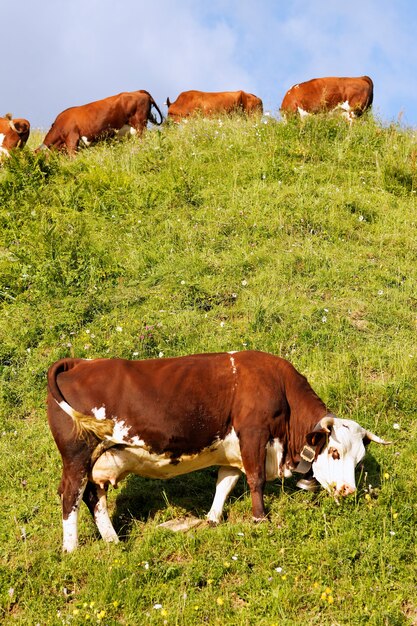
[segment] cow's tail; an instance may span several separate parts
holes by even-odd
[[[364,75],[366,76],[361,77],[368,83],[369,87],[369,94],[368,99],[366,104],[366,108],[370,107],[371,106],[373,102],[373,98],[374,86],[372,79],[368,76]]]
[[[77,436],[81,437],[88,434],[92,434],[99,439],[102,440],[112,435],[114,423],[111,419],[98,419],[92,415],[87,415],[80,412],[73,408],[65,399],[58,385],[57,378],[59,374],[71,370],[84,360],[68,358],[56,362],[48,370],[47,378],[48,390],[53,399],[59,406],[73,421]]]
[[[157,105],[155,101],[151,95],[151,108],[154,107],[158,113],[160,118],[160,121],[158,122],[153,114],[151,110],[150,109],[149,117],[149,121],[154,124],[157,125],[161,125],[164,119],[162,113]]]

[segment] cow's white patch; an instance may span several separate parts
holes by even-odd
[[[71,406],[64,400],[60,402],[58,402],[58,403],[61,409],[66,413],[73,419],[76,421],[77,419],[77,414]]]
[[[118,135],[122,137],[127,136],[125,135],[130,135],[132,136],[137,134],[137,130],[133,127],[127,124],[126,124],[120,128],[118,132]]]
[[[91,143],[86,136],[81,136],[80,138],[80,142],[81,142],[86,146],[84,147],[88,147],[92,144]]]
[[[230,356],[230,362],[232,367],[232,371],[235,376],[237,372],[237,369],[234,357],[232,356]]]
[[[0,155],[10,156],[9,153],[9,151],[5,148],[3,146],[4,138],[5,140],[6,136],[4,133],[0,133]]]
[[[299,88],[299,84],[296,84],[294,87],[294,89],[298,89]]]
[[[241,474],[239,469],[231,467],[219,467],[218,476],[216,486],[216,490],[212,505],[207,515],[207,519],[211,522],[216,524],[220,522],[225,502],[228,496],[236,484]]]
[[[349,101],[347,100],[344,102],[339,104],[338,107],[348,112],[352,111],[351,110],[351,106],[350,108]]]
[[[63,518],[63,552],[71,552],[77,548],[78,544],[78,517],[80,504],[87,484],[87,479],[84,479],[80,487],[74,507],[66,519]]]
[[[129,444],[133,446],[140,447],[144,447],[146,446],[145,442],[136,435],[129,439]]]
[[[78,510],[73,510],[70,514],[67,519],[63,519],[63,552],[71,552],[77,548],[78,544]]]
[[[274,439],[272,443],[269,443],[267,447],[266,462],[266,480],[269,481],[281,477],[282,473],[281,466],[283,450],[283,447],[279,439]],[[286,470],[287,472],[290,470]],[[284,473],[285,476],[285,470]]]
[[[313,472],[314,476],[326,490],[331,493],[334,489],[336,493],[352,492],[356,490],[355,475],[355,469],[357,464],[362,460],[365,455],[365,449],[363,441],[366,431],[358,424],[351,420],[335,418],[335,422],[328,439],[328,444],[320,454],[317,459],[313,464]],[[334,454],[329,454],[330,448],[335,448],[339,454],[339,458],[334,458]]]
[[[310,113],[309,112],[304,110],[301,107],[297,107],[297,109],[301,119],[302,119],[310,115]]]
[[[228,354],[233,355],[237,353],[237,351],[229,351]]]
[[[103,406],[99,408],[95,407],[91,409],[91,411],[96,419],[99,420],[105,420],[106,418],[106,412],[104,404]]]
[[[108,514],[106,491],[103,489],[98,488],[98,494],[99,500],[95,508],[94,515],[95,522],[104,541],[118,543],[119,539],[115,531]]]
[[[116,443],[121,443],[125,444],[130,442],[129,433],[130,427],[122,420],[116,420],[114,424],[113,431],[112,435],[107,439],[110,439]]]

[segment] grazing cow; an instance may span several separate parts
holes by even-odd
[[[162,123],[163,116],[153,98],[147,91],[140,90],[132,92],[123,92],[117,95],[108,97],[85,105],[72,107],[65,110],[58,115],[38,150],[48,148],[55,148],[73,154],[80,145],[88,146],[93,142],[109,136],[143,133],[148,121],[158,125]],[[161,117],[159,123],[152,113],[153,106]]]
[[[3,156],[7,157],[10,156],[9,150],[19,147],[23,147],[27,142],[30,132],[30,124],[28,120],[20,118],[12,119],[12,115],[9,113],[4,117],[0,117],[0,158]]]
[[[118,538],[107,513],[106,494],[109,483],[115,486],[130,473],[152,478],[165,479],[215,465],[220,465],[214,499],[207,518],[212,524],[220,521],[225,501],[242,472],[246,474],[252,501],[252,514],[255,521],[262,521],[266,515],[263,498],[264,481],[288,475],[294,470],[304,473],[311,471],[322,486],[337,496],[347,495],[355,491],[355,466],[365,455],[365,445],[371,440],[386,443],[353,421],[337,418],[331,414],[303,376],[286,360],[263,352],[245,351],[137,361],[117,359],[62,359],[51,366],[48,372],[48,419],[53,436],[62,457],[63,472],[59,490],[62,499],[64,551],[73,551],[78,545],[77,519],[81,499],[86,503],[104,540],[116,542]]]
[[[280,108],[281,113],[284,117],[288,114],[293,114],[298,112],[301,118],[312,113],[327,112],[340,109],[345,117],[350,121],[364,113],[371,105],[373,101],[373,81],[367,76],[353,78],[345,77],[329,77],[313,79],[293,86],[285,95]]]
[[[221,113],[230,113],[238,111],[242,111],[248,114],[259,113],[263,113],[263,104],[261,99],[254,95],[243,91],[227,92],[205,92],[193,90],[182,92],[172,104],[168,97],[166,103],[168,107],[168,117],[177,122],[186,117],[198,112],[205,116]]]

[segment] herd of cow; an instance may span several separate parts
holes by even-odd
[[[264,352],[244,351],[136,361],[117,359],[60,359],[48,371],[48,422],[62,459],[63,471],[59,491],[62,502],[64,551],[71,552],[78,546],[78,513],[82,500],[86,503],[104,540],[114,542],[119,541],[107,511],[107,491],[109,484],[115,486],[130,473],[153,478],[168,478],[215,465],[219,467],[214,499],[208,515],[209,523],[220,523],[225,501],[243,472],[246,476],[251,495],[253,520],[266,520],[263,494],[266,481],[288,476],[294,471],[305,476],[297,483],[301,488],[315,489],[321,486],[338,498],[355,492],[355,467],[363,459],[368,442],[388,443],[352,420],[342,419],[331,413],[303,376],[286,360]],[[164,116],[150,94],[144,90],[116,95],[93,103],[67,109],[59,114],[40,148],[65,150],[73,154],[81,144],[86,146],[104,136],[129,133],[142,133],[148,121],[161,124]],[[373,83],[365,76],[358,78],[322,78],[295,85],[286,93],[281,106],[281,115],[310,113],[339,109],[348,120],[360,115],[373,103]],[[177,122],[197,111],[204,115],[240,110],[249,115],[262,112],[262,100],[244,91],[216,93],[189,91],[180,94],[175,102],[167,101],[169,118]],[[0,119],[0,149],[3,153],[26,143],[30,130],[29,121],[7,117]]]
[[[73,155],[80,146],[87,146],[103,138],[129,134],[142,134],[148,123],[161,124],[164,118],[156,102],[147,91],[139,90],[132,92],[125,92],[87,104],[66,109],[58,115],[38,150],[45,149],[58,149]],[[339,109],[350,122],[371,106],[373,99],[373,82],[368,76],[361,77],[329,77],[313,79],[293,86],[285,95],[280,108],[281,115],[298,114],[302,117],[309,114]],[[167,99],[168,118],[176,122],[197,112],[204,116],[239,111],[249,115],[263,112],[263,104],[260,98],[244,91],[222,92],[205,92],[193,90],[181,93],[174,103]],[[11,149],[24,146],[30,134],[30,122],[25,119],[15,119],[9,114],[0,119],[0,157],[9,155]],[[153,113],[154,108],[159,118],[158,120]]]

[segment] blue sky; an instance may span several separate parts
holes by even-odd
[[[179,92],[190,89],[213,91],[244,89],[263,98],[265,109],[276,115],[285,92],[293,84],[315,77],[333,75],[345,76],[370,75],[375,84],[374,113],[385,123],[401,120],[404,125],[417,127],[417,2],[413,0],[217,0],[41,0],[19,0],[7,3],[3,0],[1,6],[2,36],[0,40],[3,85],[0,91],[0,115],[11,111],[15,117],[27,117],[33,126],[47,130],[59,112],[70,106],[82,104],[124,91],[143,89],[149,90],[165,115],[165,97],[174,100]]]

